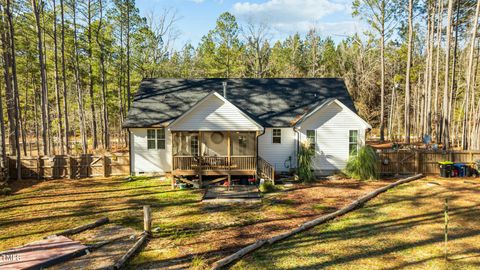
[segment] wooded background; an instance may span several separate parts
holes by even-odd
[[[294,34],[282,40],[274,40],[269,23],[254,21],[239,23],[233,15],[227,12],[220,15],[214,28],[205,35],[199,44],[173,45],[182,30],[176,26],[180,16],[171,8],[142,18],[133,0],[35,0],[27,1],[0,0],[0,62],[3,71],[0,77],[0,167],[5,168],[8,154],[20,162],[21,156],[40,155],[99,153],[125,149],[129,138],[121,127],[132,101],[133,95],[143,77],[165,77],[186,78],[209,77],[339,77],[344,78],[360,114],[375,127],[373,133],[381,140],[402,141],[406,143],[421,141],[424,134],[429,134],[435,142],[446,148],[480,149],[480,105],[479,74],[480,40],[478,32],[480,0],[352,0],[353,15],[369,25],[369,31],[348,36],[337,42],[312,27],[306,35]]]

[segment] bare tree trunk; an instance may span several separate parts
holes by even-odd
[[[92,60],[93,62],[92,47],[92,29],[91,31],[92,15],[91,0],[89,0],[88,3],[87,19],[88,23],[87,34],[88,46],[89,68],[89,94],[91,102],[90,106],[92,117],[92,127],[93,147],[95,150],[98,146],[97,131],[97,123],[95,109],[94,90],[93,73]]]
[[[46,69],[44,61],[44,57],[42,33],[42,29],[40,23],[40,14],[42,11],[42,0],[37,1],[35,0],[31,0],[32,7],[34,14],[36,22],[37,38],[37,43],[39,63],[41,82],[41,101],[42,123],[42,129],[43,151],[44,156],[49,154],[48,148],[47,127],[47,104],[48,100],[47,95],[47,86]]]
[[[468,67],[467,65],[466,74],[465,105],[463,112],[463,117],[462,121],[463,125],[462,132],[462,147],[465,151],[469,146],[467,135],[469,131],[470,124],[467,124],[467,116],[469,112],[470,108],[469,103],[470,94],[470,90],[472,87],[472,75],[474,75],[473,70],[473,64],[475,48],[475,43],[478,26],[478,22],[480,10],[480,1],[477,1],[475,15],[473,19],[471,39],[469,46]],[[472,110],[474,109],[472,105]]]
[[[410,120],[410,74],[412,59],[413,35],[413,0],[409,0],[408,31],[408,41],[407,64],[406,76],[405,89],[405,143],[410,144],[410,128],[411,130]]]
[[[438,26],[437,27],[436,39],[437,39],[436,53],[435,74],[435,87],[434,102],[435,100],[434,109],[434,115],[435,129],[436,141],[437,143],[441,142],[441,136],[442,138],[441,129],[441,117],[439,120],[439,106],[438,97],[439,89],[440,73],[439,75],[440,67],[440,55],[442,39],[442,25],[444,8],[443,2],[445,1],[440,1],[440,8],[438,13],[437,22]]]
[[[76,4],[73,0],[72,5],[73,22],[74,30],[74,47],[75,63],[74,67],[75,71],[75,76],[77,95],[78,110],[79,122],[82,144],[82,153],[85,154],[87,153],[88,147],[84,112],[83,95],[81,87],[79,67],[79,59],[78,46],[77,35],[76,12]]]
[[[453,50],[452,69],[452,73],[450,85],[450,93],[448,107],[448,111],[447,122],[449,123],[450,129],[448,130],[449,138],[453,143],[456,137],[456,133],[454,131],[455,122],[454,115],[457,92],[457,81],[456,77],[457,69],[457,62],[458,40],[459,17],[460,9],[460,1],[456,1],[456,13],[454,27],[455,25],[455,34]]]
[[[60,94],[59,78],[58,63],[58,57],[57,34],[57,21],[56,4],[55,0],[53,0],[53,15],[54,19],[53,24],[53,29],[54,51],[54,71],[55,82],[56,104],[57,114],[58,120],[57,118],[58,124],[58,140],[60,144],[59,151],[62,156],[64,153],[63,125],[62,118]]]
[[[14,109],[14,117],[15,125],[14,130],[16,163],[17,171],[17,179],[21,180],[21,152],[19,142],[19,134],[20,136],[19,127],[20,107],[19,96],[17,75],[16,62],[15,38],[15,34],[13,22],[13,14],[11,5],[10,0],[6,0],[7,5],[5,10],[8,24],[9,34],[9,39],[10,58],[10,62],[12,71],[11,75],[13,80],[13,100],[15,106]]]
[[[448,121],[448,115],[449,113],[448,108],[449,100],[448,102],[449,88],[450,66],[450,46],[451,40],[452,20],[453,4],[453,0],[448,0],[447,24],[446,49],[445,62],[445,67],[444,78],[445,76],[444,85],[443,107],[442,110],[442,121],[443,125],[442,129],[444,148],[447,149],[449,148],[449,132],[450,124]]]
[[[433,62],[434,44],[435,24],[435,20],[437,5],[437,1],[434,1],[433,6],[433,10],[431,14],[429,22],[430,22],[430,28],[428,40],[429,40],[428,57],[428,61],[427,65],[428,67],[427,71],[428,77],[426,91],[427,91],[426,96],[427,94],[426,101],[426,108],[425,125],[426,133],[430,135],[432,134],[432,107],[431,109],[432,103],[432,95],[433,73]]]
[[[105,149],[110,149],[110,141],[108,123],[108,107],[106,102],[107,98],[106,96],[107,88],[107,83],[105,63],[105,51],[103,43],[100,42],[99,38],[102,27],[103,19],[103,5],[102,0],[99,0],[100,14],[99,24],[97,33],[96,37],[96,41],[100,49],[100,61],[101,73],[102,95],[102,111],[103,121],[102,119],[103,125],[103,141]]]
[[[37,102],[37,97],[36,95],[33,97],[34,101],[34,123],[35,133],[36,143],[37,155],[39,155],[40,151],[39,133],[38,120],[38,115],[37,111],[38,107]]]
[[[60,0],[61,16],[61,48],[62,70],[62,83],[63,101],[65,125],[65,131],[64,135],[65,139],[65,150],[66,154],[70,154],[69,135],[69,131],[68,106],[68,100],[66,75],[65,48],[65,32],[64,9],[64,0]]]
[[[1,155],[0,164],[1,174],[4,179],[8,179],[9,175],[8,170],[8,162],[6,150],[6,140],[5,131],[6,131],[5,127],[3,109],[2,87],[1,86],[3,84],[0,84],[0,136],[0,157]],[[3,30],[3,28],[0,28],[1,29]]]
[[[9,137],[8,135],[10,149],[9,154],[13,156],[16,153],[15,142],[16,139],[14,134],[15,126],[15,101],[13,91],[12,81],[12,77],[10,71],[11,64],[10,47],[10,39],[8,22],[4,21],[7,16],[6,11],[2,5],[2,25],[6,29],[1,29],[0,33],[2,42],[3,67],[6,90],[5,97],[6,95],[7,117],[9,128]]]
[[[126,18],[127,22],[126,31],[126,62],[127,68],[126,66],[127,78],[127,110],[130,110],[131,100],[131,94],[130,67],[130,30],[131,32],[130,26],[131,22],[130,21],[130,5],[129,1],[126,1],[127,5],[127,11]]]
[[[380,41],[380,53],[381,75],[381,93],[380,100],[381,98],[380,111],[380,141],[384,141],[385,140],[385,136],[384,132],[385,126],[384,121],[385,115],[384,117],[385,111],[384,103],[385,95],[385,59],[384,55],[385,37],[385,1],[381,1],[381,31],[380,36],[381,34]]]

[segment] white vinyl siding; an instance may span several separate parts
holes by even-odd
[[[301,124],[301,141],[307,140],[307,130],[315,130],[315,155],[313,164],[314,169],[323,173],[327,173],[344,169],[350,155],[349,149],[350,149],[349,139],[351,130],[358,130],[358,144],[359,146],[364,144],[366,125],[359,120],[358,116],[347,110],[336,103],[332,102],[313,114]]]
[[[236,107],[228,102],[225,101],[215,95],[210,95],[180,119],[179,119],[169,128],[174,131],[225,131],[229,130],[240,131],[256,131],[261,129],[258,125],[245,115]]]
[[[281,132],[281,144],[273,143],[273,128],[265,128],[265,133],[259,137],[258,142],[258,153],[260,157],[261,157],[274,166],[274,167],[277,172],[286,171],[296,166],[296,134],[293,128],[280,128]],[[289,161],[289,157],[292,159]]]
[[[158,133],[159,137],[155,136],[155,140],[150,140],[148,138],[148,130],[153,130],[154,132],[161,129],[153,129],[136,128],[130,129],[131,135],[131,152],[132,159],[131,163],[132,167],[132,171],[134,174],[145,173],[154,173],[163,174],[171,171],[171,162],[172,158],[171,149],[171,134],[168,130],[164,129],[164,135],[162,140],[162,132]],[[149,141],[157,144],[154,149],[148,149],[148,148]],[[157,150],[157,146],[164,147],[164,149],[158,148]],[[152,138],[152,132],[150,132],[150,137]]]

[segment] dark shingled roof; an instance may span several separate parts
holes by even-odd
[[[334,78],[294,78],[288,79],[284,78],[278,79],[231,79],[213,78],[211,79],[144,79],[134,97],[133,103],[123,126],[124,128],[145,127],[168,123],[181,115],[212,91],[216,91],[223,95],[223,89],[222,82],[227,81],[227,99],[265,127],[284,127],[291,126],[307,112],[330,98],[336,98],[356,113],[353,102],[342,79]]]

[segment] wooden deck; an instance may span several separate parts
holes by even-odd
[[[56,236],[51,238],[34,242],[24,246],[0,252],[0,269],[6,270],[9,269],[13,270],[28,269],[42,269],[62,261],[79,256],[84,255],[88,247],[77,241],[74,241],[64,236]]]

